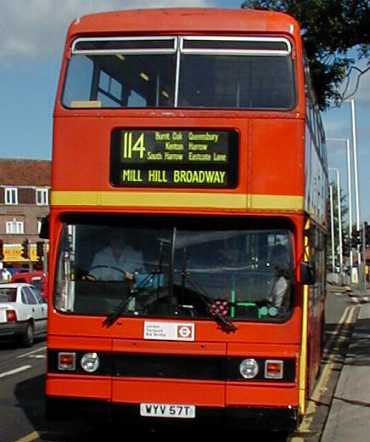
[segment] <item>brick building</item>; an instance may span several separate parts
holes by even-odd
[[[51,175],[51,162],[47,160],[7,159],[0,159],[0,238],[3,242],[4,265],[14,265],[28,263],[21,256],[21,243],[28,238],[30,245],[29,251],[32,262],[37,262],[36,243],[41,240],[38,235],[42,218],[49,213],[49,199]]]

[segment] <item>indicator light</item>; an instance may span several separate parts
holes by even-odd
[[[59,352],[58,355],[58,370],[65,371],[74,371],[76,368],[76,353],[72,352]]]

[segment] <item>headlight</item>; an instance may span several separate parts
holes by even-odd
[[[250,358],[252,359],[245,359],[240,363],[239,370],[242,377],[246,379],[251,379],[255,377],[258,373],[259,369],[258,364],[255,359]]]
[[[91,373],[95,372],[99,367],[100,362],[98,354],[94,352],[95,353],[87,353],[83,355],[80,362],[81,366],[86,372]]]

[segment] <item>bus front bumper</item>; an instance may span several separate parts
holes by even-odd
[[[168,426],[181,424],[186,426],[199,425],[210,425],[220,427],[246,428],[255,430],[276,431],[292,431],[297,427],[298,419],[298,410],[294,407],[228,407],[224,408],[216,407],[197,407],[195,419],[167,418],[146,417],[140,416],[140,405],[114,403],[106,401],[79,399],[71,399],[52,397],[48,396],[46,403],[46,417],[50,420],[62,420],[85,416],[94,416],[94,419],[108,420],[119,423],[123,421],[131,426]]]

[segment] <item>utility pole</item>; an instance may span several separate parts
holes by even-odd
[[[356,228],[357,232],[360,232],[360,213],[359,192],[358,173],[357,150],[357,143],[356,126],[355,103],[353,98],[350,100],[351,106],[352,133],[353,154],[354,172],[355,195],[356,219]],[[360,245],[357,245],[357,258],[358,270],[360,269],[361,261]]]
[[[352,239],[352,222],[353,224],[352,215],[352,185],[351,164],[351,160],[350,143],[348,138],[346,138],[347,163],[347,170],[348,192],[348,198],[349,202],[348,207],[348,217],[349,227],[348,225],[349,230],[348,235],[350,247],[350,274],[352,275],[353,262]]]
[[[346,149],[347,171],[347,177],[348,199],[348,231],[349,253],[349,263],[351,279],[352,279],[353,260],[352,237],[352,227],[353,221],[352,210],[353,206],[352,195],[352,172],[351,149],[350,142],[349,138],[327,138],[327,141],[342,142],[346,144]]]
[[[338,209],[337,207],[338,214],[338,244],[339,266],[339,272],[342,273],[343,265],[343,256],[342,235],[342,225],[341,204],[341,199],[340,192],[341,194],[340,178],[340,174],[338,168],[328,168],[336,172],[336,176],[337,198]]]
[[[365,269],[366,263],[366,239],[367,227],[367,223],[365,222],[363,223],[362,234],[362,249],[363,267],[364,267],[363,272],[363,276],[362,281],[363,289],[365,292],[366,288],[366,273]]]
[[[330,210],[331,230],[331,235],[332,263],[332,272],[335,273],[335,244],[334,225],[334,219],[333,200],[333,186],[331,185],[329,186],[330,204]]]
[[[352,240],[353,236],[352,227],[353,222],[352,213],[353,204],[352,191],[352,163],[351,156],[352,158],[351,150],[351,146],[349,138],[327,138],[327,141],[343,142],[346,146],[347,170],[347,177],[348,199],[348,231],[347,236],[348,234],[349,254],[349,272],[352,283],[353,267],[353,253]]]

